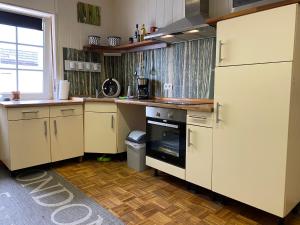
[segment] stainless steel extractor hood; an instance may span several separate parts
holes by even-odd
[[[161,28],[156,32],[146,36],[145,39],[150,39],[162,41],[170,43],[174,43],[179,42],[203,38],[214,37],[216,36],[216,32],[215,28],[205,23],[209,16],[209,0],[185,0],[185,18],[175,22],[165,27]]]

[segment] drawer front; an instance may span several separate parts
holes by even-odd
[[[88,112],[117,112],[117,105],[114,103],[107,103],[101,102],[99,103],[86,103],[85,106],[85,111]]]
[[[211,127],[212,127],[213,121],[213,113],[201,112],[192,111],[188,111],[187,120],[187,124],[200,126]]]
[[[68,105],[66,106],[54,106],[50,107],[50,116],[51,118],[56,117],[72,116],[79,115],[83,115],[83,106],[81,105]]]
[[[9,108],[7,114],[8,112],[8,120],[12,121],[17,120],[35,119],[42,118],[49,118],[49,107],[25,107],[23,108]]]

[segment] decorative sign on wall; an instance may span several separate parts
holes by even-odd
[[[78,2],[77,7],[77,14],[78,22],[80,23],[84,23],[99,26],[101,25],[101,8],[98,6],[96,6],[80,2]]]

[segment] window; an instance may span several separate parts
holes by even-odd
[[[0,35],[0,93],[9,93],[18,89],[21,93],[27,94],[38,93],[43,93],[44,53],[44,37],[43,31],[0,24],[0,33],[4,35]]]
[[[49,83],[51,71],[51,48],[50,44],[51,34],[51,22],[48,17],[35,17],[3,11],[0,11],[0,90],[0,94],[10,97],[12,91],[20,91],[22,99],[38,99],[49,98]]]

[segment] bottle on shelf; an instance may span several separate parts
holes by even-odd
[[[140,37],[141,35],[140,41],[144,41],[144,39],[147,33],[146,32],[145,24],[143,24],[141,28],[141,32]]]
[[[139,26],[140,25],[136,24],[136,28],[134,36],[134,42],[139,42],[140,41],[140,37]]]

